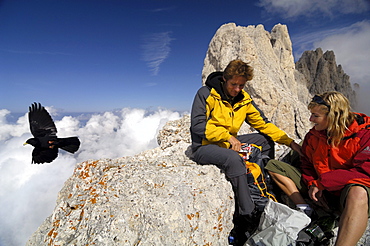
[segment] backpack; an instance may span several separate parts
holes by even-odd
[[[257,210],[262,211],[267,203],[269,199],[277,202],[276,198],[269,190],[268,182],[266,179],[266,174],[264,168],[264,164],[262,155],[261,151],[262,147],[254,144],[243,144],[239,153],[239,154],[244,160],[246,165],[247,171],[248,185],[250,189],[252,199],[256,206]]]

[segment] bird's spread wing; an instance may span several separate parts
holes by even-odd
[[[52,136],[56,136],[57,130],[55,125],[50,115],[43,106],[42,107],[40,103],[33,103],[29,108],[29,113],[28,113],[30,128],[31,132],[34,137]]]
[[[53,149],[35,148],[34,149],[32,153],[32,163],[41,164],[45,163],[49,163],[56,159],[58,155],[58,150],[57,148]]]

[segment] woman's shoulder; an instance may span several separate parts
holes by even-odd
[[[349,127],[350,131],[355,132],[359,131],[363,129],[368,128],[370,127],[370,117],[365,114],[361,113],[354,113],[355,115],[355,119]]]
[[[366,123],[370,123],[370,117],[363,113],[352,112],[355,114],[355,118],[359,125]]]

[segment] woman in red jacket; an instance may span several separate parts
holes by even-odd
[[[266,167],[274,180],[278,185],[290,198],[296,204],[298,209],[310,214],[312,210],[303,198],[301,194],[308,192],[308,196],[318,205],[328,208],[323,191],[333,194],[338,196],[342,211],[339,223],[339,229],[335,246],[343,245],[347,246],[356,244],[366,229],[369,214],[370,174],[370,117],[365,115],[351,112],[348,99],[342,94],[338,92],[328,92],[321,95],[316,95],[308,106],[311,113],[310,120],[315,126],[306,134],[302,147],[301,165],[298,169],[286,163],[274,160],[270,161]]]

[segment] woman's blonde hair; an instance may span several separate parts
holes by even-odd
[[[351,111],[350,102],[342,93],[334,91],[326,92],[320,95],[316,95],[313,99],[308,106],[309,111],[314,107],[319,106],[321,111],[327,114],[328,120],[328,126],[327,131],[328,139],[328,143],[333,146],[338,146],[340,142],[344,136],[346,130],[350,124],[354,121],[355,117],[354,113]]]

